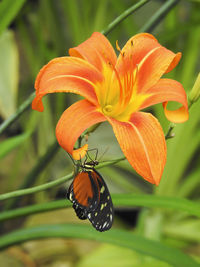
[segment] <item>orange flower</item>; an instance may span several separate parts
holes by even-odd
[[[134,169],[145,179],[151,183],[158,185],[160,181],[166,160],[166,147],[165,138],[161,127],[157,119],[149,113],[139,111],[145,108],[158,103],[163,103],[164,111],[168,120],[176,123],[185,122],[188,118],[188,110],[186,94],[181,84],[174,80],[168,79],[161,79],[162,75],[172,70],[178,63],[181,57],[181,53],[175,54],[162,46],[158,42],[152,35],[145,33],[138,34],[132,37],[121,51],[117,43],[117,48],[120,52],[118,59],[110,43],[101,33],[95,32],[90,38],[78,46],[69,50],[70,56],[56,58],[52,60],[40,70],[35,82],[36,96],[32,104],[33,109],[43,111],[42,97],[48,93],[63,92],[69,92],[78,94],[86,98],[75,103],[64,111],[56,127],[56,136],[59,143],[68,153],[73,154],[73,149],[76,141],[83,131],[93,125],[107,120],[112,125],[115,135],[124,154]],[[181,108],[173,111],[167,109],[167,101],[176,101],[182,104]]]

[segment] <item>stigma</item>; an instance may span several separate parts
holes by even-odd
[[[102,110],[105,115],[109,115],[113,110],[113,106],[111,105],[107,105],[103,107],[103,110]]]

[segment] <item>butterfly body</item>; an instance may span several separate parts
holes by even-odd
[[[73,203],[73,207],[79,219],[89,219],[95,229],[102,232],[107,230],[111,228],[113,221],[113,216],[114,214],[112,200],[109,191],[105,182],[102,177],[94,168],[94,162],[89,162],[83,166],[85,167],[76,175],[68,190],[67,198]]]

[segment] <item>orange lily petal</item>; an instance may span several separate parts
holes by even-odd
[[[187,96],[182,85],[178,82],[174,80],[168,79],[160,79],[154,86],[147,91],[147,93],[151,96],[145,100],[141,107],[141,109],[145,108],[152,105],[163,102],[164,110],[167,119],[173,122],[178,123],[186,121],[189,117],[187,101]],[[166,107],[168,102],[166,101],[175,101],[184,105],[180,108],[176,110],[167,110]]]
[[[141,33],[131,37],[121,51],[117,61],[116,68],[119,73],[124,76],[129,72],[133,72],[138,67],[137,75],[136,79],[138,80],[137,85],[137,92],[144,92],[156,83],[164,73],[171,71],[178,63],[181,57],[181,53],[174,54],[174,53],[160,45],[154,36],[150,34],[146,33]]]
[[[119,143],[122,150],[129,162],[136,171],[146,180],[153,184],[159,185],[160,180],[162,175],[166,160],[166,144],[164,134],[161,126],[158,121],[155,117],[148,113],[141,112],[137,112],[132,114],[131,118],[128,122],[124,122],[118,121],[114,119],[108,118],[108,119],[112,126],[116,137]]]
[[[171,63],[168,68],[165,72],[166,73],[168,73],[176,67],[180,60],[182,56],[182,53],[180,52],[178,52]]]
[[[102,70],[102,60],[106,62],[106,63],[110,62],[112,66],[115,66],[117,58],[114,50],[112,46],[106,37],[102,34],[98,32],[94,32],[91,37],[76,47],[69,49],[69,54],[70,56],[79,57],[86,60],[96,67],[97,69]]]
[[[116,68],[118,72],[123,74],[131,69],[135,68],[137,64],[139,64],[142,59],[153,49],[161,46],[153,35],[146,33],[139,33],[129,39],[123,48],[119,56],[117,61]]]
[[[164,102],[163,105],[166,118],[170,121],[176,123],[182,123],[188,120],[189,116],[189,114],[188,109],[187,109],[184,107],[183,106],[176,110],[168,110],[167,107],[167,103],[169,102]]]
[[[69,153],[72,154],[75,143],[78,138],[82,133],[85,130],[89,127],[97,123],[99,123],[105,121],[106,119],[102,114],[97,111],[95,106],[93,105],[88,101],[84,99],[75,103],[65,110],[58,122],[56,128],[56,136],[59,143],[61,147]]]
[[[103,78],[101,73],[93,66],[87,62],[81,59],[72,57],[60,57],[52,60],[46,65],[42,68],[37,76],[35,83],[36,92],[36,96],[32,104],[32,108],[39,111],[43,111],[42,97],[48,93],[65,92],[69,92],[79,94],[81,95],[93,103],[97,105],[97,99],[94,88],[95,87],[95,83],[101,81]]]
[[[169,50],[163,47],[159,47],[150,51],[143,60],[139,63],[138,67],[137,84],[137,91],[143,93],[147,91],[150,88],[157,83],[162,76],[166,72],[176,63],[177,64],[180,59],[180,53],[176,54],[175,54]]]
[[[85,156],[87,152],[88,148],[88,144],[86,144],[81,147],[77,149],[73,150],[72,156],[74,160],[79,160]]]

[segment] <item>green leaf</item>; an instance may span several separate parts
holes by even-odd
[[[14,36],[12,31],[5,31],[0,37],[0,115],[5,119],[12,115],[15,112],[16,108],[16,100],[18,85],[18,73],[19,69],[18,58],[18,52],[15,41]]]
[[[177,191],[177,196],[180,197],[185,197],[192,196],[192,194],[198,187],[199,189],[200,183],[200,178],[199,180],[200,174],[200,168],[197,168],[196,170],[191,173],[191,174],[187,176],[187,179],[185,179],[184,183],[180,184],[180,187],[178,193]]]
[[[136,251],[145,255],[151,256],[166,262],[174,266],[183,267],[195,267],[199,266],[191,257],[174,248],[171,248],[158,242],[146,239],[142,237],[127,231],[115,229],[113,229],[107,232],[103,233],[98,232],[90,226],[82,225],[60,224],[55,225],[45,225],[19,230],[8,234],[1,237],[0,242],[0,248],[3,249],[7,247],[27,241],[45,238],[73,238],[94,240],[128,248]]]
[[[185,219],[187,220],[183,220],[173,223],[174,222],[168,223],[167,222],[164,228],[164,233],[171,237],[176,238],[183,240],[186,240],[191,242],[195,242],[199,243],[200,241],[200,221],[195,219]]]
[[[26,0],[19,0],[15,1],[11,0],[5,0],[0,3],[0,35],[6,28],[14,19],[23,5]]]
[[[12,137],[8,139],[3,142],[0,143],[0,159],[4,157],[10,152],[25,141],[30,135],[30,133],[25,133],[14,137]]]
[[[136,207],[134,206],[146,207],[163,208],[186,212],[192,215],[196,215],[196,216],[200,217],[200,211],[199,204],[189,200],[180,198],[164,197],[160,196],[140,194],[141,195],[135,194],[113,194],[112,199],[115,206]],[[59,201],[54,201],[47,203],[38,204],[4,212],[0,213],[0,221],[28,215],[41,212],[63,208],[68,206],[72,206],[70,202],[65,200],[57,200]],[[0,197],[3,199],[2,194]],[[66,179],[63,180],[66,181]],[[16,192],[18,191],[13,191]]]
[[[153,267],[157,266],[162,267],[170,267],[171,265],[153,258],[145,256],[142,257],[141,254],[129,249],[121,247],[108,244],[104,244],[100,246],[99,246],[93,250],[88,254],[84,255],[84,257],[80,260],[76,266],[77,267],[100,267],[104,266],[115,267]]]
[[[115,205],[124,206],[133,206],[150,207],[161,208],[172,209],[180,211],[187,212],[190,214],[200,217],[200,205],[192,201],[183,198],[171,197],[158,196],[154,195],[136,194],[120,194],[114,196],[113,201]]]

